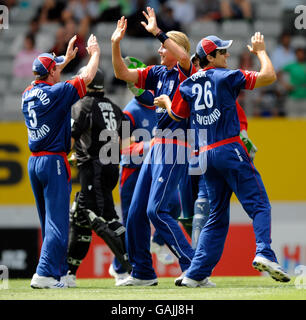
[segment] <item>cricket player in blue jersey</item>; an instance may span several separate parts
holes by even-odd
[[[198,43],[196,51],[202,69],[181,84],[172,101],[165,95],[154,100],[154,104],[165,107],[173,118],[179,121],[190,117],[191,123],[200,138],[201,132],[206,132],[206,141],[201,140],[200,152],[203,156],[202,160],[206,160],[206,169],[204,175],[210,203],[210,216],[200,235],[199,242],[193,260],[184,277],[181,284],[188,287],[211,287],[216,286],[208,278],[221,257],[229,226],[230,199],[233,191],[252,221],[256,240],[256,252],[252,267],[260,271],[267,271],[273,279],[283,282],[290,281],[290,277],[279,265],[275,254],[271,247],[271,206],[260,175],[249,155],[245,146],[240,137],[240,127],[236,103],[237,97],[241,89],[252,89],[272,84],[277,78],[272,64],[266,52],[264,38],[258,31],[251,39],[252,45],[247,48],[258,57],[261,67],[259,72],[227,69],[227,49],[231,46],[232,40],[224,41],[215,36],[209,36],[203,39]]]
[[[69,227],[69,210],[71,186],[70,171],[67,155],[70,151],[71,135],[71,106],[86,94],[86,85],[92,81],[98,68],[100,49],[95,36],[91,35],[88,40],[87,48],[90,58],[84,72],[72,80],[60,83],[60,74],[64,67],[75,58],[78,48],[73,48],[77,38],[75,35],[69,42],[65,56],[56,57],[54,54],[44,53],[38,56],[33,63],[33,72],[35,76],[35,80],[30,86],[26,88],[22,96],[22,109],[28,131],[28,142],[29,148],[32,153],[28,163],[29,176],[39,216],[43,241],[38,265],[31,281],[31,288],[65,288],[67,285],[64,279],[68,271],[67,254]]]
[[[188,162],[177,163],[179,157],[183,158],[187,152],[186,131],[188,125],[187,121],[176,122],[172,120],[165,111],[158,107],[155,112],[158,118],[157,125],[157,132],[151,146],[150,151],[146,157],[139,174],[128,215],[127,222],[126,243],[131,264],[133,268],[131,276],[117,285],[126,286],[145,286],[158,285],[157,277],[152,266],[152,258],[150,252],[150,220],[170,249],[178,258],[182,271],[186,270],[190,265],[194,252],[184,235],[176,220],[169,213],[169,195],[176,189]],[[135,83],[137,87],[153,91],[156,97],[164,93],[172,98],[180,82],[188,77],[191,73],[193,68],[189,58],[190,45],[187,36],[180,32],[173,31],[165,34],[157,26],[154,10],[148,7],[147,12],[143,12],[147,22],[141,22],[146,29],[163,43],[158,51],[161,57],[161,65],[150,66],[146,68],[133,70],[126,67],[121,56],[120,42],[124,36],[127,26],[127,21],[124,16],[117,22],[117,27],[112,36],[112,58],[115,76],[122,80]],[[167,163],[170,149],[173,161]],[[177,128],[179,133],[174,138],[173,133]]]
[[[125,118],[128,122],[130,131],[129,135],[133,140],[128,139],[127,146],[122,149],[121,160],[120,164],[121,166],[119,182],[119,189],[120,195],[122,216],[123,224],[126,225],[127,217],[135,187],[140,171],[142,163],[150,147],[150,142],[153,137],[156,129],[157,121],[155,111],[155,107],[153,104],[154,97],[151,91],[138,88],[132,83],[126,84],[130,90],[135,96],[125,107],[123,111]],[[164,241],[160,234],[155,230],[151,240],[151,252],[156,254],[157,258],[161,263],[166,264],[174,263],[174,259],[165,245]],[[113,262],[110,266],[109,271],[110,275],[116,279],[116,283],[124,279],[130,275],[125,270],[115,258]],[[171,215],[176,219],[180,215],[181,207],[178,192],[174,192],[169,203]],[[136,69],[136,67],[147,67],[142,62],[132,57],[125,57],[124,61],[128,68]],[[140,134],[139,138],[134,137],[134,132]]]
[[[191,237],[193,250],[196,248],[199,236],[202,229],[208,219],[210,210],[209,207],[208,195],[206,187],[204,175],[202,174],[192,174],[192,160],[190,166],[190,174],[185,178],[184,183],[180,184],[180,193],[183,210],[183,217],[179,219]],[[238,116],[240,123],[240,135],[245,145],[252,160],[254,160],[255,154],[257,152],[257,148],[249,138],[247,133],[248,123],[246,115],[243,109],[236,99],[236,104]],[[199,64],[199,58],[192,54],[191,61],[198,72],[201,68]],[[195,146],[194,154],[199,153]]]

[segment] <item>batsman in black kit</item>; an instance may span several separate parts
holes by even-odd
[[[81,191],[76,194],[70,213],[70,230],[68,250],[68,258],[69,270],[67,280],[69,287],[74,287],[77,269],[88,252],[92,237],[92,229],[103,239],[127,271],[131,270],[125,247],[125,228],[118,220],[118,216],[115,209],[112,193],[119,179],[119,163],[103,164],[105,159],[101,159],[101,148],[108,147],[107,158],[111,157],[111,144],[118,144],[113,150],[118,150],[114,158],[119,159],[119,137],[121,137],[121,126],[123,115],[121,109],[110,100],[104,96],[104,74],[99,68],[93,81],[87,86],[87,95],[72,107],[72,135],[74,142],[75,152],[81,187]]]

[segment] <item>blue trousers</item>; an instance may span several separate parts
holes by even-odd
[[[43,241],[38,265],[36,271],[37,274],[41,276],[53,277],[59,280],[61,276],[65,275],[68,270],[67,257],[67,253],[69,230],[69,208],[70,202],[71,184],[68,180],[68,175],[63,157],[59,155],[45,155],[47,156],[30,157],[28,163],[28,168],[29,176],[39,216]]]
[[[210,215],[207,222],[201,232],[195,254],[186,276],[190,278],[198,281],[210,276],[213,269],[221,258],[229,226],[230,216],[230,198],[234,192],[248,215],[253,221],[253,227],[256,239],[256,255],[260,255],[270,260],[277,262],[276,256],[270,246],[271,240],[271,208],[265,188],[259,173],[242,146],[238,142],[221,146],[211,150],[207,151],[207,169],[205,173],[205,180],[209,198],[210,208]]]
[[[126,226],[126,224],[128,213],[132,199],[136,183],[140,172],[140,168],[131,169],[122,167],[120,174],[120,188],[119,188],[121,204],[122,217],[123,225]],[[181,209],[180,201],[179,197],[178,192],[173,192],[170,197],[169,204],[169,211],[171,215],[174,219],[177,219],[180,213]],[[126,271],[119,262],[117,258],[114,258],[113,265],[114,268],[117,273],[125,273]],[[165,242],[161,235],[156,231],[155,231],[153,236],[153,240],[160,245],[164,245]]]
[[[182,271],[186,270],[190,265],[194,252],[184,235],[176,220],[171,216],[169,208],[169,200],[173,192],[177,189],[180,180],[189,162],[181,163],[178,161],[186,151],[184,146],[173,145],[155,144],[147,155],[140,172],[135,188],[130,208],[128,214],[126,229],[126,242],[129,258],[133,268],[132,276],[141,279],[152,279],[157,277],[152,266],[152,258],[150,252],[150,220],[157,231],[162,237],[170,249],[178,258]]]
[[[136,168],[127,175],[124,171],[127,171],[127,169],[123,167],[122,167],[120,172],[120,176],[119,180],[120,184],[119,190],[120,194],[121,207],[122,215],[123,225],[126,225],[127,218],[129,209],[134,191],[135,186],[139,175],[140,169],[141,168]],[[123,182],[123,177],[125,177]]]

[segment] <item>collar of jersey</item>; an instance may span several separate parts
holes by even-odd
[[[41,80],[35,80],[34,83],[37,84],[43,83],[51,86],[54,85],[52,83]]]
[[[170,69],[167,69],[169,68],[164,65],[162,65],[167,71],[168,72],[178,71],[178,66],[176,65]]]
[[[211,69],[215,69],[217,67],[209,66],[211,67],[207,67],[203,69],[201,70],[204,71]]]

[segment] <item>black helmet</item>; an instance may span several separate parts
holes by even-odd
[[[104,90],[104,74],[101,69],[98,68],[98,69],[94,78],[90,84],[86,86],[90,89],[102,91]],[[86,66],[84,66],[78,71],[77,75],[80,75]]]

